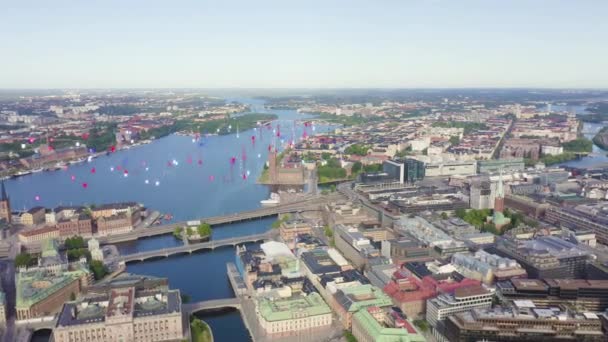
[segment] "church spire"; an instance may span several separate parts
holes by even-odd
[[[502,169],[500,169],[499,178],[498,182],[497,187],[496,197],[504,198],[503,180],[502,177]]]

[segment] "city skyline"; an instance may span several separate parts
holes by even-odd
[[[0,59],[5,67],[0,70],[0,89],[99,88],[289,88],[297,89],[406,88],[607,88],[608,71],[603,66],[608,49],[602,42],[608,31],[608,26],[599,14],[608,4],[596,0],[580,3],[556,2],[512,2],[501,4],[472,1],[455,3],[443,2],[384,1],[380,3],[355,2],[308,2],[301,4],[268,1],[254,4],[242,1],[201,3],[186,1],[170,6],[159,2],[105,3],[74,3],[60,1],[50,4],[14,4],[1,13],[0,27],[6,52]]]

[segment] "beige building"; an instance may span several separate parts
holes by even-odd
[[[312,234],[312,226],[304,220],[293,219],[281,223],[280,229],[279,229],[281,237],[285,242],[293,242],[297,235],[308,234]]]
[[[185,338],[180,295],[178,290],[169,290],[165,287],[146,288],[149,284],[149,279],[139,283],[127,282],[110,286],[105,294],[96,294],[87,299],[76,302],[69,302],[64,305],[53,333],[54,341],[59,342],[123,342],[178,341]]]
[[[54,239],[59,237],[59,229],[54,226],[46,226],[44,227],[22,231],[18,235],[20,242],[27,244],[36,242],[40,242],[47,239]]]
[[[45,222],[45,208],[41,207],[34,207],[29,210],[21,215],[21,224],[26,225],[37,225]]]

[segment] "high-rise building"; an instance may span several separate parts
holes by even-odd
[[[398,181],[403,184],[404,183],[414,183],[419,180],[422,180],[425,176],[425,166],[424,162],[412,158],[408,158],[404,160],[387,160],[383,162],[383,172],[387,174],[391,179]]]
[[[0,210],[0,219],[3,219],[7,221],[5,222],[11,223],[12,221],[11,215],[11,210],[10,199],[6,191],[4,181],[2,181],[1,186]]]

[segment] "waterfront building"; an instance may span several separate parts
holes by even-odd
[[[426,340],[414,327],[400,311],[392,309],[386,313],[383,309],[376,307],[368,307],[358,311],[353,315],[352,332],[353,336],[360,342],[392,341],[409,342],[422,342]]]
[[[339,290],[335,293],[334,297],[337,304],[334,308],[340,318],[345,329],[350,329],[352,324],[352,316],[358,311],[370,307],[389,308],[392,304],[391,298],[380,289],[369,284],[360,285],[347,287]]]
[[[56,224],[59,231],[59,236],[63,238],[67,238],[75,236],[81,236],[87,238],[93,236],[94,233],[93,228],[93,223],[91,219],[87,214],[83,213],[79,213],[68,217],[68,216],[58,219]]]
[[[532,300],[539,305],[547,306],[568,305],[582,311],[602,312],[608,309],[608,280],[563,279],[510,279],[512,280],[497,283],[496,288],[501,294],[505,298],[513,300],[522,299]]]
[[[123,234],[128,233],[133,230],[133,221],[135,217],[127,213],[121,213],[111,216],[102,216],[97,219],[97,234],[100,236],[108,236],[118,234]]]
[[[605,341],[600,318],[594,313],[580,313],[569,310],[565,311],[557,307],[540,308],[532,305],[528,307],[521,306],[513,308],[509,307],[481,308],[459,313],[449,317],[446,321],[445,335],[449,341],[458,342],[485,340],[492,341],[496,340],[505,341],[528,341],[532,342],[543,341],[579,341],[598,342]]]
[[[9,196],[7,194],[4,182],[2,179],[1,186],[0,211],[0,219],[4,219],[9,225],[12,221],[12,214],[10,200]]]
[[[114,203],[106,204],[95,206],[91,208],[91,215],[93,219],[98,219],[102,217],[109,218],[121,214],[125,214],[130,217],[140,210],[142,206],[140,204],[133,202],[124,202],[122,203]]]
[[[257,298],[256,303],[256,312],[258,319],[260,325],[267,335],[274,337],[279,337],[290,336],[309,333],[319,329],[329,327],[332,323],[332,312],[329,306],[326,304],[318,293],[313,292],[307,295],[298,295],[287,298],[271,299],[264,297]]]
[[[525,167],[523,158],[519,158],[499,159],[481,160],[477,162],[477,174],[497,173],[502,170],[507,172],[520,171],[524,171]]]
[[[28,226],[37,225],[45,222],[45,208],[43,207],[38,206],[32,208],[25,212],[21,215],[21,224],[24,225]]]
[[[456,289],[451,293],[440,293],[437,297],[427,300],[426,307],[426,320],[431,326],[434,335],[440,340],[445,333],[443,325],[443,321],[448,317],[457,313],[467,311],[476,308],[491,308],[495,290],[476,285]]]
[[[293,244],[297,236],[307,234],[312,234],[313,230],[311,225],[304,220],[294,218],[289,220],[282,222],[279,228],[280,235],[283,241]]]
[[[52,315],[62,308],[60,307],[72,297],[77,295],[88,285],[92,278],[90,273],[86,267],[82,265],[75,265],[74,269],[67,271],[62,271],[55,273],[50,270],[40,269],[36,269],[19,272],[16,275],[16,320],[27,320]]]
[[[551,236],[543,236],[530,240],[518,240],[511,238],[505,238],[498,242],[495,252],[502,256],[512,258],[518,261],[526,271],[530,278],[585,278],[586,265],[592,258],[591,254],[580,247],[557,237]]]
[[[19,241],[25,244],[29,244],[44,241],[42,240],[59,238],[59,229],[55,226],[44,226],[42,227],[25,230],[20,231],[18,235]]]
[[[458,272],[468,278],[475,279],[487,284],[491,284],[497,281],[507,280],[513,278],[527,278],[526,270],[519,265],[514,259],[506,258],[493,254],[491,254],[483,250],[477,250],[474,254],[462,253],[457,253],[452,256],[451,262],[455,267]]]
[[[118,278],[90,292],[85,298],[75,301],[65,303],[59,315],[56,325],[53,330],[53,339],[58,342],[76,342],[151,341],[179,341],[188,336],[187,331],[188,327],[182,316],[182,305],[179,290],[169,290],[164,282],[153,279],[139,278],[131,276]]]

